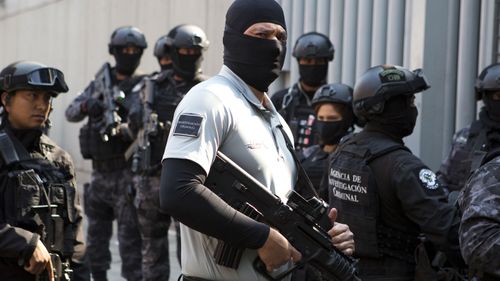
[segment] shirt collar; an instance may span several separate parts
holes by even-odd
[[[223,65],[221,70],[219,74],[232,82],[232,83],[245,98],[249,102],[257,108],[262,111],[266,111],[277,112],[273,105],[266,93],[264,93],[264,104],[267,106],[263,106],[247,84],[228,67]]]

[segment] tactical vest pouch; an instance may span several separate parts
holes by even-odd
[[[9,177],[14,181],[11,182],[17,183],[17,186],[15,194],[16,216],[16,221],[24,221],[27,219],[31,218],[35,215],[35,211],[34,206],[38,206],[40,205],[43,186],[40,178],[33,169],[28,170],[20,171],[14,171],[9,173]]]
[[[415,247],[415,259],[416,263],[415,270],[415,281],[425,281],[429,280],[444,281],[459,281],[468,280],[455,268],[444,265],[446,258],[442,252],[437,252],[440,254],[432,253],[428,248],[425,241],[423,240]]]
[[[112,158],[123,157],[124,160],[123,155],[130,144],[123,141],[119,135],[112,137],[107,141],[103,141],[99,132],[94,123],[89,122],[83,126],[80,130],[79,138],[80,142],[80,148],[82,156],[86,159],[91,159],[97,161],[107,160]]]
[[[80,151],[84,159],[90,159],[92,158],[91,147],[91,143],[90,139],[91,135],[90,130],[90,126],[88,123],[81,127],[79,134]]]

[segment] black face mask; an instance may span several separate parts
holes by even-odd
[[[172,69],[172,64],[170,63],[168,64],[160,64],[160,68],[162,72],[168,70]]]
[[[316,120],[315,123],[320,140],[321,144],[330,145],[338,144],[343,136],[347,135],[348,127],[347,129],[344,120],[338,121],[320,121]]]
[[[484,102],[487,114],[491,120],[495,121],[500,122],[500,100],[494,100],[486,96],[483,100],[483,102]]]
[[[414,106],[409,106],[409,101],[410,97],[403,96],[399,96],[386,101],[382,114],[374,116],[373,120],[369,121],[370,127],[379,129],[397,138],[401,139],[412,134],[415,126],[418,114],[418,109]]]
[[[286,46],[284,42],[279,42],[275,40],[270,40],[253,37],[226,30],[223,37],[224,49],[224,64],[239,76],[244,82],[262,92],[266,92],[270,84],[278,77],[283,65],[286,52]]]
[[[299,63],[299,68],[300,80],[304,83],[309,86],[316,87],[318,87],[326,83],[326,77],[328,69],[328,65],[327,64],[319,65],[300,65]]]
[[[116,62],[116,70],[121,74],[129,76],[133,74],[139,65],[142,54],[142,53],[133,54],[129,54],[117,53],[118,54],[114,54],[114,55]]]
[[[172,65],[175,73],[181,77],[186,80],[192,80],[200,68],[203,58],[201,54],[191,55],[182,55],[178,54],[172,58],[174,60]]]

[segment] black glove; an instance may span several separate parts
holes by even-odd
[[[131,109],[129,113],[128,120],[129,127],[134,133],[138,133],[136,132],[143,127],[143,123],[142,125],[143,119],[143,108],[141,104],[137,105],[136,105],[132,108]]]
[[[86,106],[89,117],[90,116],[95,118],[100,116],[102,115],[104,111],[104,107],[103,103],[99,100],[95,98],[91,97],[86,102]]]

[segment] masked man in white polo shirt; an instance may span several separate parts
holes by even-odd
[[[292,134],[284,121],[277,112],[266,93],[270,84],[278,77],[286,52],[286,27],[282,8],[274,0],[235,0],[226,14],[226,22],[223,39],[224,47],[224,65],[219,74],[192,88],[177,107],[164,156],[161,182],[160,201],[163,209],[181,222],[182,273],[184,280],[267,280],[253,268],[252,263],[257,256],[264,262],[268,271],[274,270],[292,261],[299,261],[302,255],[276,230],[263,223],[255,221],[233,209],[208,188],[203,185],[219,150],[281,198],[296,184],[297,170],[291,152],[287,147],[283,131],[291,138]],[[246,248],[237,269],[230,268],[218,265],[213,257],[218,238],[240,248]],[[333,244],[349,255],[354,251],[353,235],[347,225],[337,223],[329,231]],[[336,210],[332,209],[330,216],[334,222]],[[284,131],[279,129],[279,125],[283,125]]]

